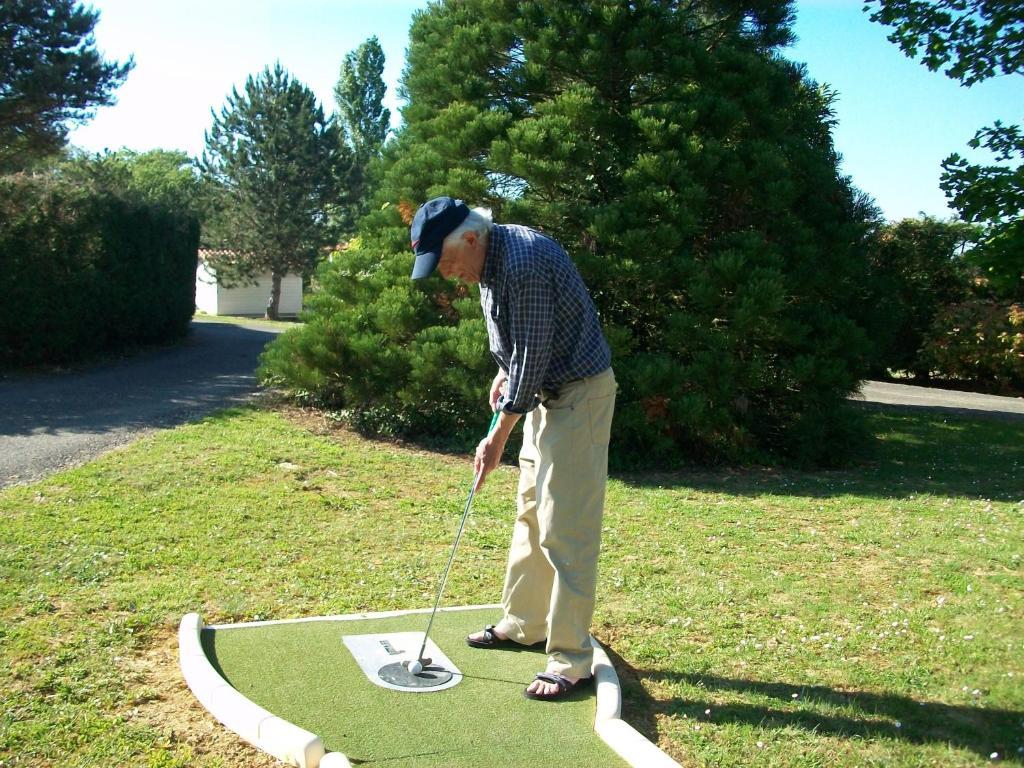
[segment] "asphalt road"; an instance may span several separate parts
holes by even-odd
[[[127,443],[151,430],[179,425],[216,410],[249,400],[259,389],[254,373],[260,351],[279,331],[255,324],[243,326],[209,321],[194,321],[189,336],[179,345],[149,351],[132,358],[62,373],[13,376],[0,380],[0,487],[28,482],[58,470],[79,465],[112,448]]]
[[[126,443],[152,430],[182,424],[213,411],[249,400],[259,390],[254,373],[260,351],[280,331],[256,324],[243,326],[213,321],[193,321],[191,335],[180,345],[151,351],[125,360],[63,373],[15,376],[0,380],[0,487],[30,482],[58,470],[81,464],[112,448]],[[999,397],[868,381],[857,398],[869,402],[1012,419],[1024,419],[1024,398]]]
[[[1011,420],[1024,419],[1024,398],[999,396],[873,381],[864,381],[860,394],[856,399],[874,403],[894,405],[915,409],[920,408],[935,412],[945,412],[954,414],[991,417]]]

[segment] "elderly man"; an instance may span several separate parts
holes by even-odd
[[[499,464],[509,434],[520,419],[524,419],[518,504],[502,599],[502,620],[466,638],[471,647],[489,649],[529,646],[546,647],[548,666],[524,692],[529,699],[558,700],[592,681],[593,652],[589,631],[594,608],[607,464],[607,453],[616,389],[609,352],[591,299],[574,264],[556,241],[528,227],[492,224],[488,210],[468,208],[462,201],[442,196],[424,204],[413,219],[411,236],[415,259],[412,279],[427,277],[437,269],[442,276],[480,285],[481,304],[487,325],[490,350],[499,368],[490,388],[490,407],[501,413],[494,429],[477,445],[475,467],[482,479]]]

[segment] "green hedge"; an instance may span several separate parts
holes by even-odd
[[[49,179],[10,177],[0,179],[0,270],[7,284],[0,314],[0,367],[65,363],[132,344],[162,342],[185,335],[193,314],[199,226],[195,220],[152,205],[124,200],[112,194]]]

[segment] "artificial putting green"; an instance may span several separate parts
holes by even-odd
[[[388,690],[371,683],[342,642],[342,636],[424,630],[427,614],[360,620],[331,620],[203,630],[202,641],[208,657],[233,686],[251,700],[275,714],[320,736],[329,750],[344,752],[355,765],[378,765],[394,768],[418,766],[555,765],[620,766],[627,765],[593,731],[595,708],[594,688],[558,703],[530,701],[521,694],[537,672],[543,671],[546,659],[544,652],[470,649],[464,642],[464,636],[499,618],[495,609],[438,612],[430,637],[461,671],[465,679],[450,689],[429,693],[411,693]]]

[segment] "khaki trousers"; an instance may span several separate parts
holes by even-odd
[[[521,471],[518,495],[518,514],[514,526],[502,603],[505,615],[496,629],[518,642],[530,645],[547,637],[548,671],[575,677],[590,676],[594,652],[590,644],[590,627],[594,609],[607,469],[608,446],[616,391],[616,381],[610,368],[604,372],[563,386],[555,399],[549,399],[525,416],[523,443],[519,458]]]

